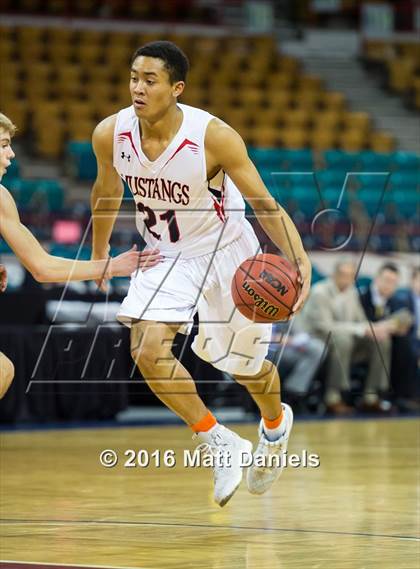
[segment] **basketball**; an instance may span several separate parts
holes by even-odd
[[[298,281],[298,273],[291,263],[278,255],[270,254],[260,254],[246,260],[238,267],[232,280],[231,291],[234,302],[239,311],[247,318],[255,322],[264,323],[286,320],[290,317],[294,305],[300,293],[300,285]]]

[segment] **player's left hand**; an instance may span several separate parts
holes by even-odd
[[[7,271],[5,266],[1,264],[0,265],[0,292],[4,292],[6,290],[7,286]]]
[[[301,285],[301,291],[299,297],[296,302],[292,309],[292,313],[295,314],[302,308],[307,299],[309,295],[311,284],[311,264],[308,257],[306,255],[305,258],[297,262],[298,267],[299,281]]]

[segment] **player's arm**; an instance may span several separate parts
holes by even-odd
[[[93,148],[97,162],[97,176],[91,192],[91,207],[93,218],[93,232],[92,259],[103,259],[109,254],[109,243],[113,228],[120,208],[123,195],[123,184],[113,165],[113,143],[116,114],[105,119],[95,127],[92,139]]]
[[[26,269],[40,282],[65,282],[69,280],[95,280],[117,276],[127,276],[137,269],[140,264],[141,255],[133,249],[113,259],[106,258],[102,260],[92,261],[77,261],[53,256],[48,254],[29,230],[21,223],[16,205],[11,195],[4,187],[0,187],[0,233]]]
[[[311,277],[311,266],[308,256],[305,251],[299,234],[293,222],[286,212],[269,193],[258,172],[248,155],[245,144],[239,134],[219,119],[213,119],[208,126],[205,139],[206,155],[212,166],[222,168],[230,177],[253,209],[259,222],[270,238],[294,265],[298,265],[302,286],[301,294],[294,307],[294,312],[302,307],[309,293]]]

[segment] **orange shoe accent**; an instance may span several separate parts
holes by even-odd
[[[279,427],[282,421],[283,417],[283,409],[281,413],[276,419],[272,420],[263,417],[264,425],[267,429],[274,429]]]
[[[208,411],[207,415],[202,419],[196,423],[190,426],[193,431],[197,433],[200,432],[206,432],[216,425],[217,421],[213,414],[209,411]]]

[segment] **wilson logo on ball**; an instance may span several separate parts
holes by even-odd
[[[275,316],[278,312],[278,308],[268,303],[268,301],[261,296],[256,293],[253,288],[249,285],[247,281],[243,282],[242,287],[248,295],[252,297],[254,302],[254,305],[260,308],[267,314],[271,316]]]
[[[260,274],[260,278],[264,280],[270,285],[278,292],[279,292],[281,296],[283,296],[287,293],[289,289],[270,273],[265,270],[263,270]]]

